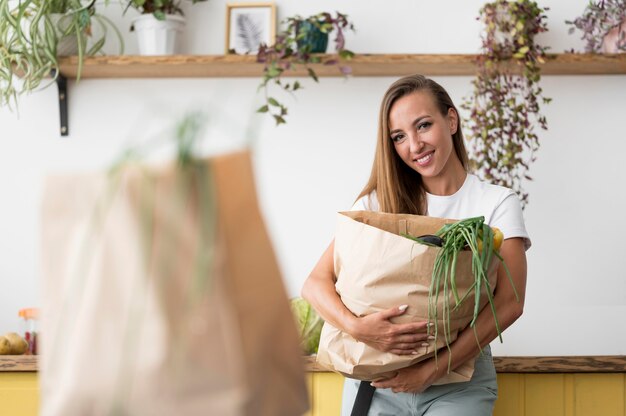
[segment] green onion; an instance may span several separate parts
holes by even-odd
[[[442,311],[443,333],[446,347],[450,350],[451,334],[450,314],[466,301],[470,295],[474,293],[474,303],[473,316],[469,326],[474,329],[476,320],[481,310],[480,306],[481,288],[485,288],[490,308],[494,317],[498,337],[502,343],[501,331],[493,301],[492,288],[487,277],[490,264],[495,255],[502,263],[516,296],[519,301],[509,270],[500,254],[495,249],[493,241],[494,234],[492,229],[485,221],[484,216],[478,216],[445,225],[435,234],[443,239],[443,243],[435,259],[429,291],[429,323],[435,323],[434,328],[435,346],[440,336],[437,322],[439,318],[437,308],[439,297],[442,290],[445,300]],[[457,288],[456,273],[458,253],[467,248],[471,251],[473,282],[467,292],[460,298]],[[417,242],[423,244],[419,237],[405,236]],[[453,309],[448,301],[451,293],[455,304]],[[482,250],[477,246],[480,239],[482,243]],[[451,363],[449,359],[448,366],[449,371]],[[435,350],[435,360],[437,357],[437,350]]]

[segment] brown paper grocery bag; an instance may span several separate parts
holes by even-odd
[[[336,289],[347,308],[357,316],[362,316],[405,304],[409,306],[406,313],[392,320],[398,323],[428,320],[429,301],[428,297],[434,260],[440,248],[423,245],[406,238],[402,234],[417,236],[434,233],[451,220],[415,215],[391,214],[366,211],[339,212],[334,247],[334,266],[337,279]],[[396,370],[406,367],[433,356],[436,349],[445,347],[442,316],[444,302],[448,302],[452,308],[456,305],[451,293],[447,299],[440,293],[438,304],[438,338],[436,346],[433,340],[416,355],[399,355],[377,351],[325,322],[322,332],[316,361],[323,366],[351,378],[369,380],[389,377]],[[455,340],[459,331],[472,321],[474,304],[472,295],[450,314],[451,341]],[[458,254],[456,278],[458,292],[462,298],[474,281],[471,266],[471,252],[462,252]],[[474,360],[470,360],[435,383],[439,384],[468,381],[473,373]],[[494,259],[489,267],[488,278],[493,289],[496,285],[498,262]],[[483,287],[481,297],[481,308],[487,303],[486,291]]]
[[[308,397],[297,334],[274,254],[258,208],[249,153],[242,152],[197,162],[183,169],[175,165],[157,168],[126,164],[110,175],[100,174],[55,177],[48,179],[43,197],[42,242],[43,287],[41,373],[41,412],[42,416],[129,415],[300,415],[308,409]]]

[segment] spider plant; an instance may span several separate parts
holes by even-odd
[[[76,42],[76,54],[79,58],[77,79],[80,79],[84,57],[100,52],[105,42],[108,28],[112,28],[118,37],[120,44],[120,51],[124,51],[121,33],[109,19],[95,12],[95,0],[86,1],[76,0],[0,0],[0,106],[7,106],[11,108],[13,104],[17,105],[19,95],[31,92],[39,88],[45,78],[51,77],[45,88],[54,82],[59,73],[58,48],[61,42],[69,39]],[[88,43],[88,38],[92,37],[94,23],[99,27],[101,35]]]

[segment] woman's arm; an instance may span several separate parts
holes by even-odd
[[[480,342],[482,348],[498,337],[493,315],[490,307],[486,306],[479,314],[475,324],[476,337],[473,328],[467,327],[450,346],[450,352],[445,348],[439,350],[437,364],[433,358],[399,371],[395,377],[372,384],[378,388],[392,388],[394,392],[422,391],[448,372],[448,361],[451,357],[450,369],[453,370],[477,355],[480,351],[476,339]],[[500,253],[509,269],[513,283],[519,297],[518,301],[502,264],[498,271],[496,288],[493,299],[500,329],[504,331],[522,315],[524,305],[527,271],[526,257],[523,239],[519,238],[512,238],[504,241]]]
[[[406,304],[362,317],[357,317],[345,307],[335,289],[334,258],[334,239],[322,256],[305,282],[302,289],[302,297],[307,300],[325,321],[342,331],[378,350],[403,355],[414,354],[428,338],[426,329],[427,321],[404,324],[395,324],[389,321],[391,317],[402,315],[406,310]]]

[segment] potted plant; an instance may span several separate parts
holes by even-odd
[[[0,65],[0,105],[17,104],[17,96],[37,89],[43,80],[52,74],[51,84],[59,74],[58,56],[78,55],[79,59],[78,78],[79,80],[84,57],[100,52],[105,42],[108,27],[113,28],[120,40],[120,50],[123,46],[121,34],[110,20],[95,12],[95,0],[86,4],[78,0],[22,0],[17,3],[11,0],[0,0]],[[88,39],[93,35],[92,27],[95,22],[100,28],[100,36],[94,39],[88,45]]]
[[[585,47],[585,51],[589,53],[613,53],[626,52],[626,0],[602,0],[597,2],[591,1],[586,7],[582,15],[572,21],[566,21],[566,23],[573,26],[568,30],[571,35],[577,28],[583,32],[582,39],[586,42]]]
[[[514,189],[520,196],[523,206],[528,202],[528,194],[523,190],[522,181],[532,179],[528,174],[530,164],[535,161],[539,145],[539,138],[536,131],[537,127],[547,130],[546,118],[540,114],[541,105],[551,102],[544,95],[539,83],[541,77],[539,64],[544,62],[546,48],[534,42],[536,34],[547,31],[545,11],[533,0],[520,0],[514,1],[496,0],[485,5],[479,12],[486,29],[482,37],[482,52],[477,59],[477,76],[472,82],[474,91],[463,101],[462,108],[469,111],[469,116],[465,119],[471,163],[477,175],[486,181]]]
[[[126,10],[131,7],[139,11],[141,15],[134,19],[130,29],[137,33],[138,39],[139,55],[171,55],[179,52],[178,42],[179,37],[178,34],[182,32],[185,25],[184,15],[181,6],[183,0],[128,0]],[[194,4],[208,0],[187,0]]]
[[[344,30],[355,30],[353,25],[345,14],[337,13],[335,17],[328,13],[324,12],[304,18],[298,16],[285,18],[286,28],[278,34],[273,45],[261,45],[257,54],[257,61],[264,64],[263,78],[259,88],[264,90],[265,104],[259,108],[257,112],[270,114],[275,120],[277,125],[286,123],[287,107],[269,94],[269,88],[271,83],[290,93],[303,88],[297,80],[292,83],[282,81],[282,76],[284,72],[301,65],[306,69],[308,74],[315,82],[319,82],[317,75],[311,64],[337,65],[342,74],[347,75],[352,71],[348,65],[340,64],[340,60],[350,60],[355,54],[345,48]],[[331,56],[319,55],[326,52],[329,34],[335,32],[334,38],[336,54]]]

